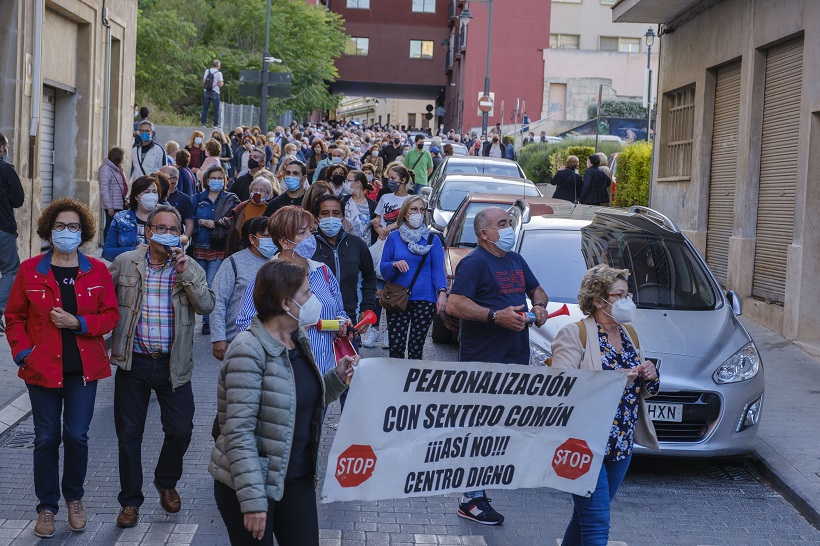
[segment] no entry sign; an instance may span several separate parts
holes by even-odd
[[[478,110],[477,115],[483,115],[485,112],[489,116],[494,116],[494,93],[492,92],[486,95],[482,92],[478,92]]]

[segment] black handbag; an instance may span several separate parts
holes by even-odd
[[[405,311],[407,307],[412,289],[426,261],[428,255],[432,249],[428,253],[424,255],[413,277],[409,287],[406,287],[400,284],[391,282],[386,283],[380,300],[381,305],[387,312],[399,313]],[[429,246],[432,242],[433,234],[428,237],[427,245]]]

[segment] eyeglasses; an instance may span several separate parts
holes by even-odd
[[[179,235],[181,232],[178,227],[168,227],[161,225],[149,225],[155,233],[159,234],[163,234],[170,233],[173,235]]]
[[[632,299],[633,295],[632,293],[626,292],[624,293],[609,293],[608,296],[611,297],[615,297],[619,299]]]
[[[409,212],[414,213],[423,213],[427,211],[426,207],[410,207],[409,210]]]
[[[75,233],[80,231],[82,227],[80,223],[68,223],[68,224],[60,222],[55,222],[53,226],[53,231],[61,232],[67,228],[71,232]]]

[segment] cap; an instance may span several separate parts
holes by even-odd
[[[436,147],[431,147],[430,150],[431,153],[439,153],[440,150]]]

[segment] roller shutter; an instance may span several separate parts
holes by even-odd
[[[737,147],[740,103],[741,63],[737,62],[717,69],[711,159],[706,255],[707,263],[720,283],[725,287],[727,283],[728,269],[729,240],[732,234],[734,219],[734,205],[737,158]]]
[[[803,38],[771,48],[767,53],[758,198],[757,224],[752,292],[754,296],[783,303],[785,297],[785,288],[788,246],[792,243],[794,234],[794,214],[796,187],[803,61]]]
[[[53,196],[55,129],[55,112],[56,94],[55,89],[44,86],[41,105],[41,113],[39,127],[39,170],[42,183],[42,203],[44,207],[52,201]]]

